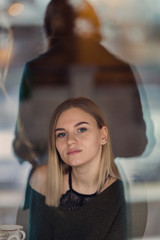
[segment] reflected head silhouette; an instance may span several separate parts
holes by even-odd
[[[49,44],[49,46],[52,46],[53,45],[52,40],[53,42],[53,38],[57,37],[72,36],[74,31],[75,12],[74,12],[72,7],[69,3],[68,0],[54,0],[50,1],[46,9],[45,15],[44,18],[44,28],[45,34]]]

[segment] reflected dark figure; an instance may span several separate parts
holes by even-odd
[[[118,59],[106,50],[99,42],[102,39],[99,31],[100,24],[92,6],[85,2],[81,10],[75,9],[65,1],[58,1],[51,1],[47,9],[44,21],[44,26],[48,44],[48,50],[36,58],[28,62],[25,66],[20,88],[19,111],[14,143],[14,150],[21,162],[25,160],[30,162],[34,165],[43,163],[47,161],[48,149],[48,131],[49,121],[51,113],[59,103],[69,97],[83,96],[88,97],[97,102],[102,109],[106,116],[111,130],[111,137],[113,145],[113,152],[115,157],[127,157],[138,156],[144,151],[147,141],[145,133],[145,126],[139,94],[134,76],[129,65]],[[83,33],[82,26],[86,27],[88,31]]]

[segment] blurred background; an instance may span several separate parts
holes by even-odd
[[[143,153],[139,157],[125,158],[117,157],[115,160],[117,165],[125,180],[131,180],[131,199],[134,201],[140,201],[146,198],[148,202],[148,219],[144,238],[149,239],[160,239],[160,230],[159,226],[160,218],[160,139],[160,56],[160,0],[111,0],[89,0],[88,2],[91,4],[100,20],[100,30],[102,37],[101,44],[114,55],[130,64],[135,75],[140,95],[143,111],[143,115],[146,125],[146,133],[148,142]],[[12,224],[16,223],[17,210],[23,203],[24,194],[28,173],[30,169],[30,163],[19,164],[16,157],[13,152],[12,146],[18,109],[19,88],[23,70],[24,64],[44,51],[46,43],[43,30],[43,21],[45,9],[49,1],[47,0],[1,0],[0,3],[0,224]],[[74,5],[80,7],[86,2],[81,0],[69,0]],[[88,27],[86,23],[82,22],[79,27],[84,29],[84,33],[88,33]],[[133,182],[132,177],[136,175],[140,175],[142,181]]]

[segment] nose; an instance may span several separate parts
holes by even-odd
[[[75,134],[71,133],[69,133],[67,137],[67,142],[69,145],[73,144],[77,142],[77,138],[76,138]]]

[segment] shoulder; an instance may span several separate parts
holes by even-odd
[[[101,190],[101,192],[108,188],[109,187],[115,182],[119,180],[117,178],[109,177],[108,178],[103,187]]]
[[[27,70],[31,70],[38,66],[39,66],[40,63],[43,62],[43,58],[45,62],[45,60],[48,56],[48,54],[49,53],[45,52],[43,53],[42,53],[34,58],[32,59],[31,59],[25,63],[24,69]]]
[[[35,190],[43,195],[47,194],[46,193],[46,189],[47,173],[47,165],[43,165],[43,166],[38,167],[33,173],[30,179],[30,186]]]

